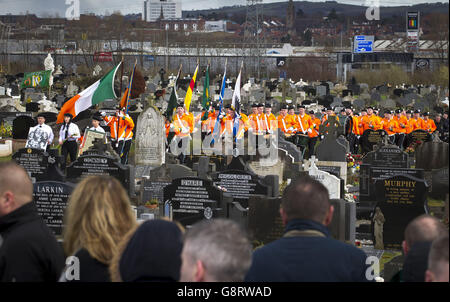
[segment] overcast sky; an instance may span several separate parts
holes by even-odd
[[[66,9],[69,6],[65,4],[66,0],[0,0],[0,14],[10,13],[15,14],[25,13],[27,12],[38,15],[49,14],[53,15],[57,12],[60,16],[64,16]],[[104,14],[108,11],[110,13],[119,10],[124,14],[135,13],[141,13],[143,9],[143,0],[80,0],[80,13],[92,12],[98,14]],[[209,0],[182,0],[182,10],[189,10],[217,8],[224,6],[239,5],[245,5],[246,0],[229,0],[225,1]],[[380,6],[389,6],[412,5],[420,3],[434,3],[439,2],[448,3],[448,0],[442,0],[438,1],[434,0],[379,0]],[[377,0],[338,0],[337,2],[349,4],[362,5],[367,6],[365,2],[373,2]],[[283,2],[283,0],[263,0],[264,3],[277,2]],[[312,2],[325,2],[322,0],[309,0]]]

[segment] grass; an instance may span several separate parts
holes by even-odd
[[[0,162],[5,162],[13,160],[12,159],[12,155],[4,157],[0,157]]]

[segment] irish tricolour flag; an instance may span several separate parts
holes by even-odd
[[[72,98],[65,103],[61,109],[57,119],[57,123],[62,123],[64,120],[64,113],[71,113],[75,117],[81,112],[89,108],[94,105],[98,104],[107,99],[114,99],[117,97],[114,91],[114,81],[115,75],[121,63],[120,63],[103,77],[99,80]]]

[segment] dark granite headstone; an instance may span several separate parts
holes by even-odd
[[[446,195],[449,194],[449,168],[448,167],[444,168],[435,170],[432,171],[431,182],[431,192],[429,193],[432,198],[440,200],[445,200]]]
[[[284,233],[284,227],[279,212],[281,202],[281,198],[271,198],[263,196],[252,196],[249,200],[248,223],[248,228],[249,234],[254,246],[258,246],[269,243],[282,237]]]
[[[335,161],[346,162],[346,157],[347,151],[345,147],[336,140],[338,136],[343,130],[343,126],[336,126],[335,116],[330,116],[328,122],[328,126],[324,125],[320,125],[320,133],[325,135],[324,139],[316,148],[315,154],[317,158],[321,161]]]
[[[223,209],[220,207],[222,202],[222,193],[211,181],[189,176],[188,178],[181,178],[173,180],[172,183],[164,188],[164,214],[169,217],[185,226],[190,226],[195,223],[204,219],[211,219],[223,214]]]
[[[386,145],[388,146],[383,146],[379,148],[375,151],[370,152],[365,155],[363,159],[363,163],[376,167],[404,168],[409,168],[408,157],[407,153],[403,151],[398,147],[394,145]]]
[[[381,142],[384,136],[387,135],[386,131],[382,130],[376,130],[368,129],[363,132],[363,133],[361,137],[361,144],[362,150],[364,154],[373,151],[373,147]]]
[[[404,232],[406,227],[410,221],[419,216],[428,212],[426,204],[427,186],[426,182],[422,179],[417,178],[405,175],[396,175],[376,182],[376,188],[378,192],[377,197],[377,204],[373,216],[376,221],[377,217],[377,208],[381,209],[381,213],[384,217],[384,223],[381,224],[382,234],[381,238],[377,234],[377,226],[373,226],[374,234],[375,248],[382,243],[376,241],[380,238],[385,249],[400,250],[404,239]]]
[[[109,155],[96,154],[87,151],[79,157],[67,167],[67,179],[75,183],[76,183],[82,179],[92,175],[108,175],[114,177],[121,182],[124,187],[129,193],[134,192],[134,183],[131,183],[131,171],[130,166],[126,166],[121,164],[116,157],[109,156]]]
[[[38,112],[39,110],[39,105],[40,105],[39,103],[31,102],[30,103],[26,103],[26,111],[29,112]]]
[[[13,139],[27,139],[28,137],[29,129],[37,124],[36,122],[32,117],[28,116],[19,116],[13,120],[13,131],[12,129],[13,135]]]
[[[48,180],[49,157],[48,153],[42,150],[38,149],[26,148],[22,148],[17,151],[11,158],[16,161],[18,165],[22,166],[26,170],[30,176],[33,182]]]
[[[407,144],[410,145],[411,143],[418,142],[427,142],[431,140],[431,134],[428,132],[424,130],[419,129],[414,131],[413,131],[407,135]]]
[[[243,208],[248,208],[248,201],[251,195],[257,195],[255,194],[269,196],[271,192],[271,188],[263,184],[260,179],[256,174],[240,170],[227,170],[220,172],[214,173],[213,180],[215,185],[226,190],[226,192],[232,196],[234,202],[239,202]]]
[[[394,175],[409,175],[416,178],[423,179],[424,177],[424,171],[421,169],[408,169],[402,168],[380,167],[374,167],[369,164],[362,164],[360,167],[360,183],[359,181],[360,188],[359,195],[360,201],[365,202],[372,202],[376,200],[377,193],[375,186],[375,182],[379,180],[385,179]]]
[[[33,194],[33,200],[37,208],[39,214],[47,225],[54,233],[57,236],[62,236],[64,216],[69,197],[76,185],[65,182],[49,181],[43,181],[34,183]]]
[[[449,166],[449,144],[444,142],[433,142],[425,142],[416,148],[415,152],[416,164],[416,168],[419,168],[427,170],[438,169]]]

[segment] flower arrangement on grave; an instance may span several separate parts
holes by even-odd
[[[405,149],[406,154],[407,153],[410,154],[414,153],[418,146],[420,146],[423,142],[418,140],[413,142]]]
[[[148,208],[153,209],[157,207],[158,207],[158,199],[156,198],[152,198],[152,199],[148,201],[143,205]]]
[[[0,127],[0,138],[7,137],[12,137],[12,127],[9,123],[5,123],[3,121]]]

